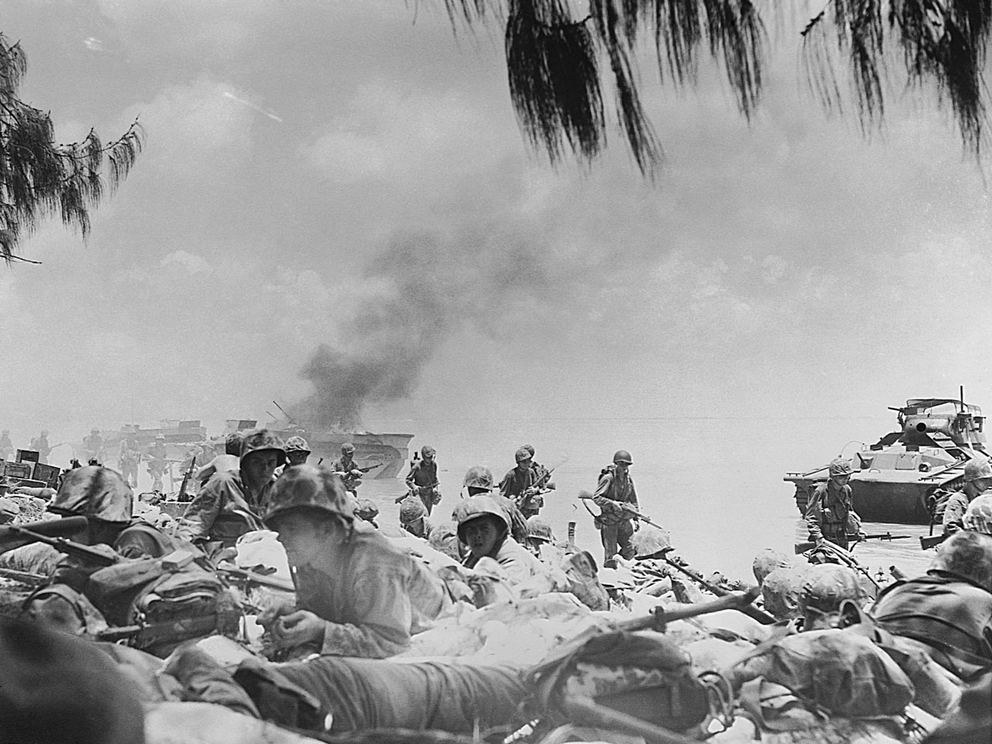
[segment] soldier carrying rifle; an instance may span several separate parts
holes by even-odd
[[[634,557],[634,548],[631,542],[632,533],[638,528],[637,520],[620,505],[625,504],[638,508],[638,502],[635,487],[628,470],[632,462],[631,454],[625,450],[618,450],[614,455],[612,465],[604,469],[592,498],[601,511],[600,515],[595,518],[596,527],[600,530],[601,538],[604,549],[604,567],[615,567],[616,563],[615,556],[618,552],[624,558],[629,560]]]
[[[441,495],[438,489],[439,484],[437,471],[436,452],[433,447],[426,445],[421,448],[421,458],[413,463],[405,481],[411,495],[418,497],[425,507],[428,516],[430,516],[433,507],[441,501]]]

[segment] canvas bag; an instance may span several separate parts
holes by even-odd
[[[591,698],[599,704],[669,729],[684,731],[702,722],[710,712],[708,689],[692,672],[691,658],[675,644],[660,635],[646,635],[620,631],[596,635],[577,649],[564,655],[558,650],[529,672],[528,680],[536,688],[536,698],[533,702],[542,712],[556,707],[563,698],[570,695]]]

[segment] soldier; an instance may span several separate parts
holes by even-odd
[[[329,468],[306,465],[291,468],[275,483],[265,516],[265,526],[278,532],[294,574],[297,591],[295,605],[286,602],[268,609],[258,620],[269,629],[276,650],[311,648],[322,654],[378,658],[390,657],[407,649],[412,633],[424,628],[447,604],[442,583],[421,563],[391,543],[376,530],[356,520],[341,479]]]
[[[951,494],[945,503],[942,519],[943,533],[949,535],[963,528],[963,517],[970,503],[977,497],[992,487],[992,464],[985,458],[968,461],[965,465],[963,479],[964,483],[962,489]]]
[[[802,624],[802,631],[822,630],[839,626],[841,606],[846,599],[860,604],[866,597],[855,570],[847,566],[832,564],[811,565],[804,575],[799,597],[799,611],[803,619]]]
[[[138,484],[138,467],[141,457],[141,447],[135,428],[129,426],[120,444],[118,466],[129,487],[136,488]]]
[[[622,557],[630,561],[634,556],[634,549],[630,540],[637,527],[637,522],[617,504],[623,503],[628,504],[635,508],[639,507],[634,484],[628,472],[633,459],[627,450],[618,450],[613,456],[613,465],[605,468],[601,475],[592,499],[600,509],[600,514],[596,519],[596,526],[600,531],[602,543],[604,547],[604,567],[616,568],[615,556],[619,552]]]
[[[93,428],[88,436],[84,438],[83,442],[86,456],[89,461],[95,461],[102,464],[103,456],[103,440],[98,428]]]
[[[528,529],[527,541],[525,546],[531,553],[540,558],[542,545],[553,545],[555,540],[551,524],[537,514],[531,516],[527,519]]]
[[[241,447],[245,437],[244,431],[238,430],[227,435],[225,442],[225,453],[216,456],[198,470],[196,476],[199,488],[203,487],[215,473],[238,469],[240,465],[240,459]]]
[[[9,430],[3,430],[0,434],[0,460],[9,460],[15,455],[15,449],[11,440]]]
[[[494,481],[491,470],[484,466],[474,466],[467,471],[463,481],[463,486],[466,490],[469,497],[480,495],[490,495],[510,517],[511,525],[511,533],[514,539],[521,544],[525,544],[529,531],[527,521],[513,500],[504,497],[498,493],[492,493],[494,489]]]
[[[970,503],[962,519],[964,529],[979,532],[988,535],[992,535],[992,495],[988,493],[977,497]]]
[[[411,494],[407,496],[400,502],[399,519],[402,529],[419,538],[429,539],[431,531],[431,526],[427,519],[427,510],[422,501]]]
[[[413,464],[405,480],[410,493],[418,497],[422,502],[429,517],[434,506],[440,502],[441,498],[438,486],[437,464],[435,460],[436,452],[432,447],[426,445],[421,448],[421,459]]]
[[[239,469],[216,472],[190,503],[184,515],[183,533],[194,542],[218,542],[224,547],[232,547],[239,536],[247,532],[264,528],[260,520],[274,482],[276,469],[285,463],[286,458],[282,443],[275,434],[266,429],[259,429],[250,433],[242,442]]]
[[[528,449],[521,447],[515,453],[516,466],[508,471],[498,486],[501,495],[514,501],[523,512],[522,503],[527,493],[536,483],[538,479],[533,467],[532,455]]]
[[[379,509],[375,503],[370,499],[366,498],[362,498],[357,501],[354,512],[356,517],[371,525],[373,528],[378,529],[378,525],[375,520],[379,513]]]
[[[543,572],[540,562],[510,536],[511,520],[505,511],[492,497],[479,495],[460,501],[454,509],[453,518],[458,525],[457,532],[459,541],[468,548],[468,554],[461,563],[471,569],[484,557],[493,558],[504,569],[511,584],[517,584]]]
[[[810,541],[817,543],[826,540],[846,550],[848,546],[848,534],[861,534],[861,520],[853,508],[851,488],[849,484],[853,470],[851,460],[837,458],[830,463],[828,470],[828,480],[817,486],[809,501],[805,517]]]
[[[341,457],[333,462],[331,466],[332,470],[341,476],[346,490],[356,493],[363,474],[354,460],[355,445],[349,442],[347,442],[341,445]]]
[[[172,552],[176,546],[175,541],[150,524],[133,517],[133,493],[118,472],[101,466],[88,466],[68,471],[48,510],[62,516],[86,516],[89,527],[74,541],[90,546],[103,546],[109,555],[116,555],[126,558],[157,558]],[[35,593],[24,604],[29,613],[43,619],[55,617],[83,620],[88,602],[77,595],[82,594],[100,606],[99,596],[91,595],[89,577],[101,567],[81,558],[66,556],[58,563],[50,583],[65,588],[57,589],[47,587]],[[58,611],[59,603],[69,605],[73,610],[68,613]]]
[[[291,437],[286,441],[285,450],[287,461],[286,467],[293,467],[291,466],[306,464],[308,458],[311,453],[308,443],[302,436],[297,435]]]
[[[881,592],[868,612],[877,623],[893,634],[910,638],[926,645],[929,654],[934,661],[963,680],[992,669],[992,536],[967,529],[953,533],[940,545],[928,571],[925,575],[890,585]]]
[[[167,451],[165,434],[158,434],[145,453],[145,458],[147,462],[148,473],[152,479],[152,490],[159,493],[163,492],[163,477],[167,463]]]
[[[48,464],[48,458],[52,448],[50,446],[48,440],[48,430],[42,430],[38,438],[33,438],[30,443],[31,449],[39,453],[39,463]]]

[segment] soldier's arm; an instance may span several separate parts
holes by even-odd
[[[182,531],[188,540],[206,539],[221,509],[223,497],[215,476],[197,494],[187,508],[184,514],[184,526]]]
[[[632,479],[630,479],[630,502],[633,506],[639,510],[639,504],[634,483]]]
[[[945,507],[942,520],[943,531],[945,534],[954,532],[963,528],[963,517],[966,510],[966,505],[963,499],[959,498],[957,494],[953,494],[948,500]]]
[[[596,489],[593,494],[592,499],[601,509],[614,509],[613,501],[607,496],[613,482],[613,475],[610,473],[606,473],[601,476]]]
[[[818,542],[824,538],[820,527],[821,511],[821,494],[817,488],[812,495],[806,511],[805,518],[808,531],[808,535],[811,541]]]
[[[398,654],[409,646],[413,612],[412,604],[401,574],[397,571],[382,572],[380,568],[363,576],[359,574],[356,578],[355,586],[364,588],[350,596],[354,617],[369,618],[361,623],[337,623],[326,621],[321,654],[375,658],[384,658]]]

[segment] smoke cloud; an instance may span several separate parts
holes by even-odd
[[[404,398],[416,389],[424,368],[439,347],[456,329],[468,324],[491,336],[504,332],[499,321],[518,309],[523,298],[554,296],[552,257],[537,250],[536,242],[506,231],[467,230],[454,234],[420,232],[399,234],[367,265],[364,277],[381,290],[362,303],[357,312],[340,327],[341,342],[336,346],[320,345],[299,372],[314,387],[313,395],[293,408],[299,417],[318,426],[350,430],[360,428],[362,412],[367,404],[389,402]]]

